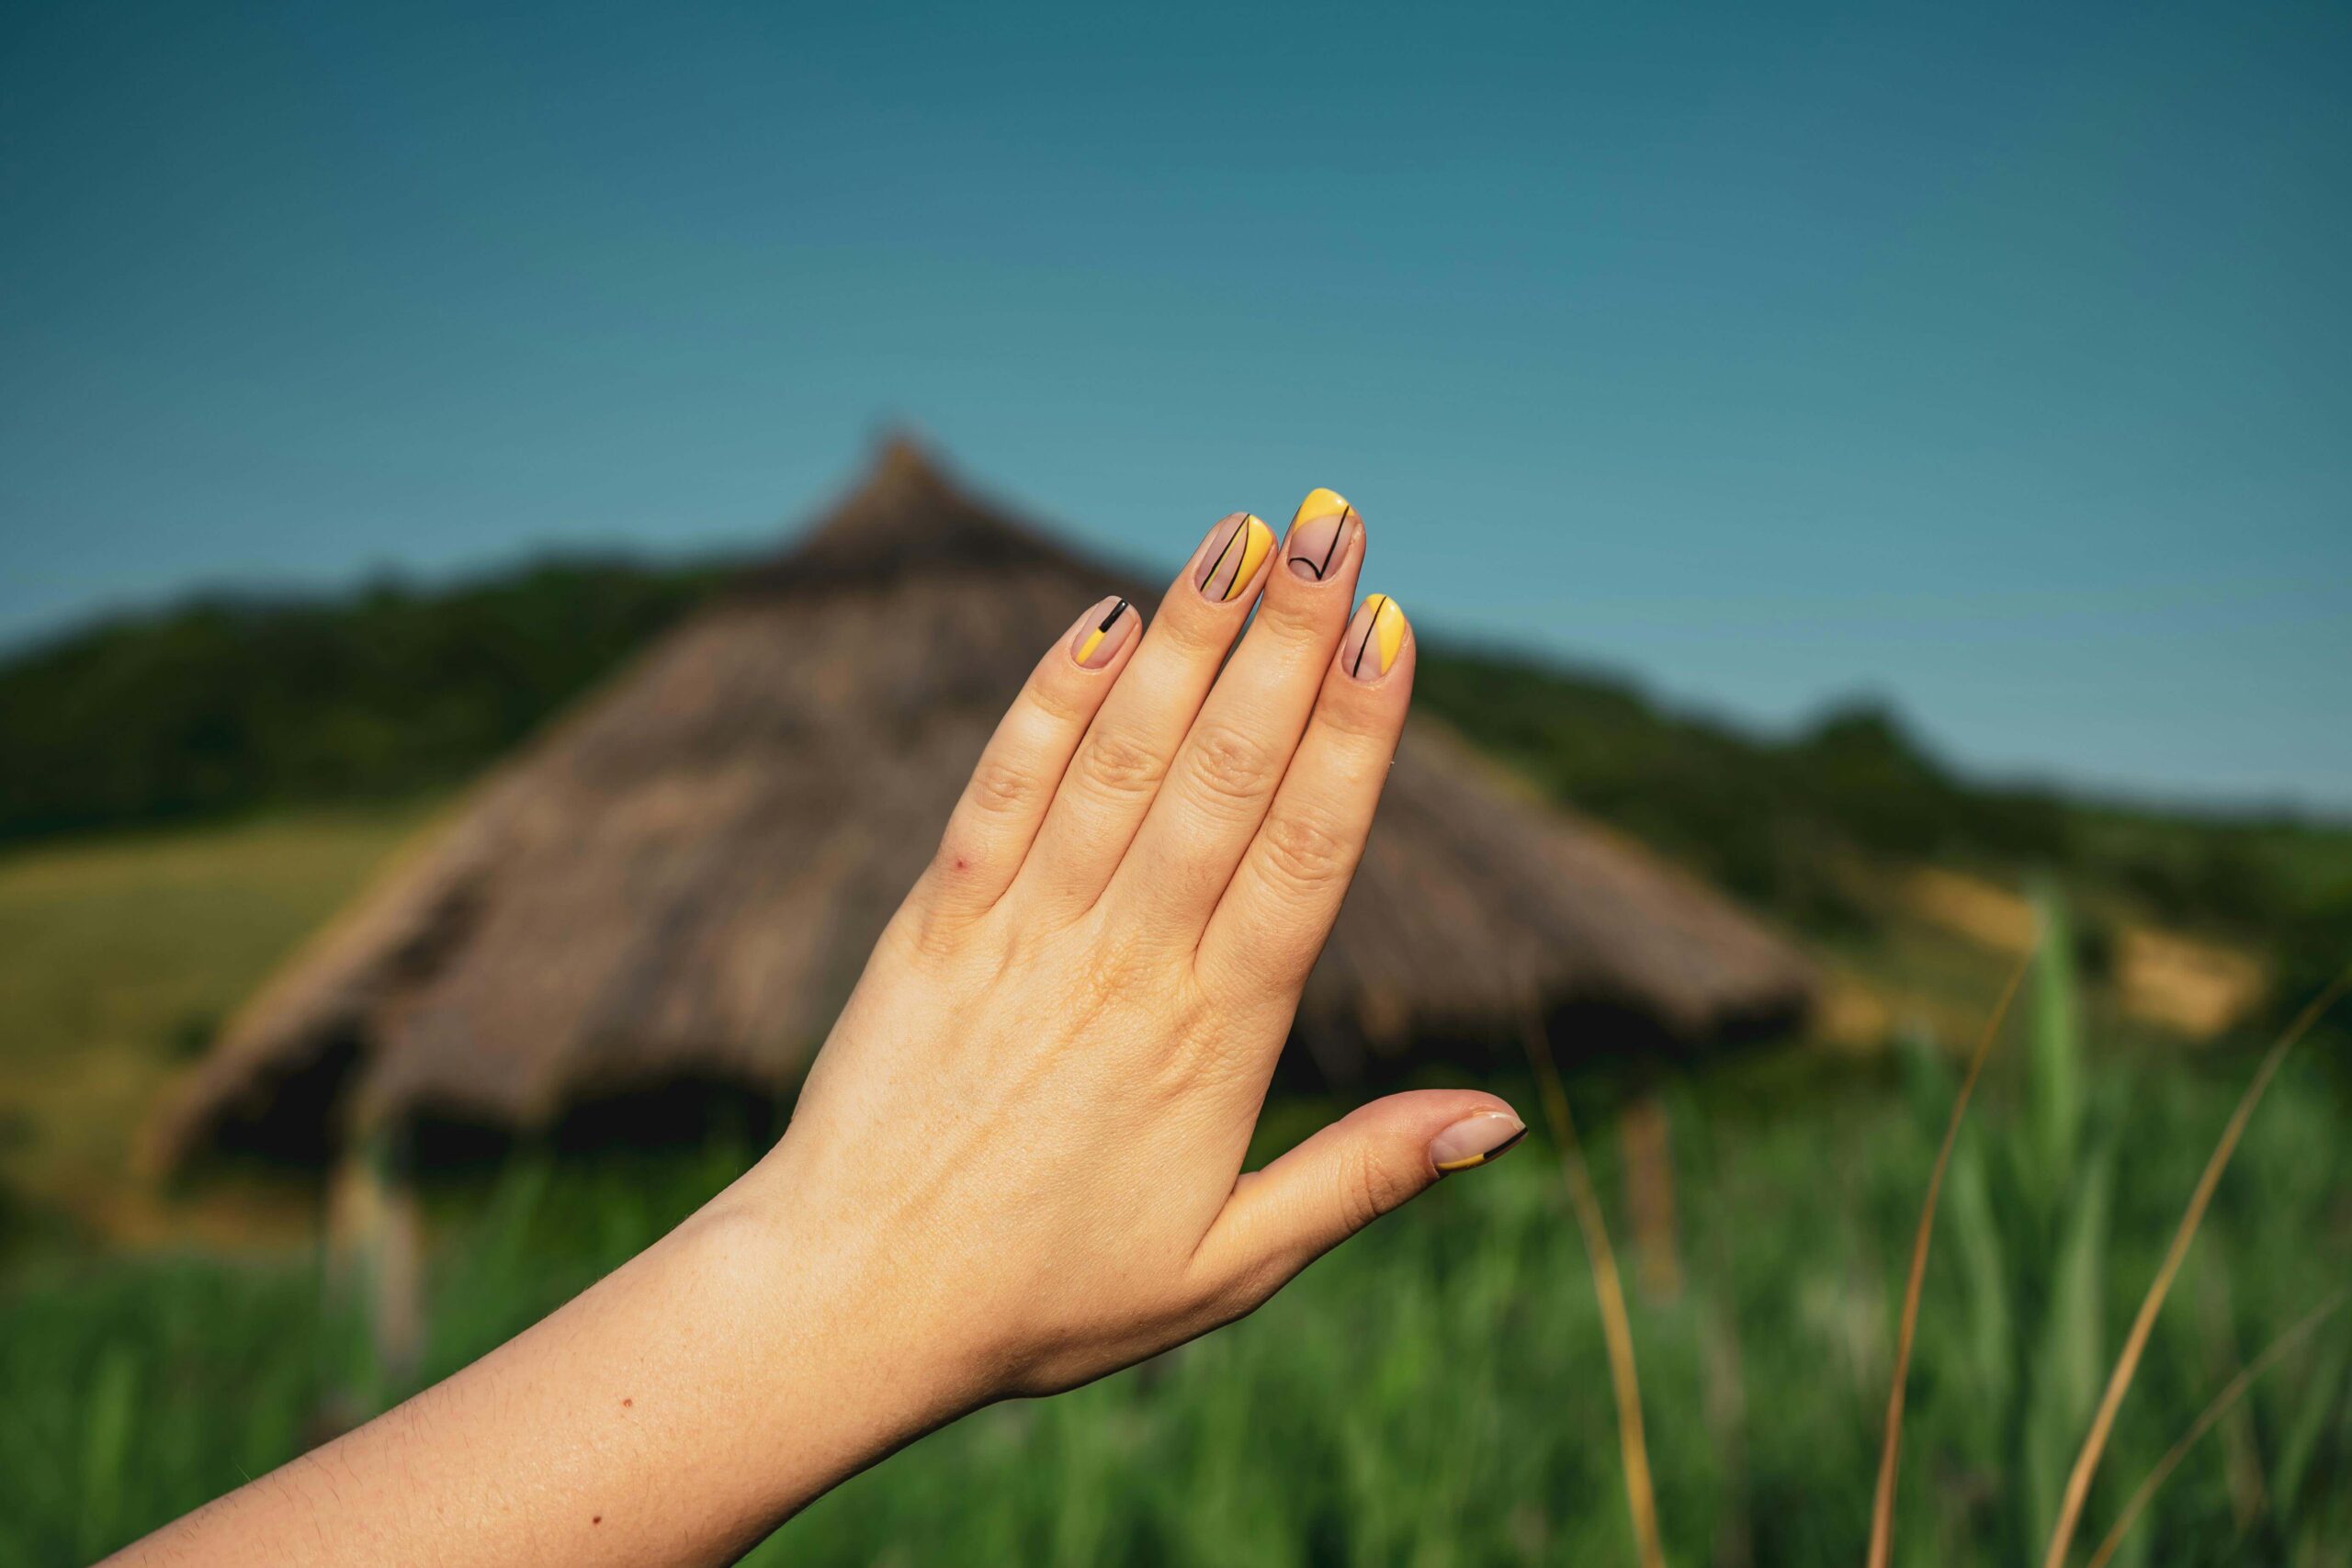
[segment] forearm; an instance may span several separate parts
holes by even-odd
[[[729,1562],[825,1488],[956,1414],[969,1402],[968,1383],[875,1306],[876,1260],[859,1256],[857,1238],[807,1233],[775,1204],[751,1200],[775,1175],[763,1167],[631,1262],[514,1340],[363,1427],[274,1472],[129,1550],[125,1562],[342,1564],[705,1563]]]

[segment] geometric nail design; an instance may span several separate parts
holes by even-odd
[[[1478,1167],[1498,1158],[1525,1137],[1527,1129],[1516,1115],[1506,1112],[1483,1112],[1464,1119],[1442,1131],[1430,1143],[1429,1153],[1434,1169],[1446,1174]]]
[[[1328,575],[1343,548],[1354,510],[1343,497],[1326,488],[1316,488],[1301,502],[1294,519],[1284,557],[1293,573],[1304,580],[1321,581]]]
[[[1385,674],[1395,662],[1407,629],[1406,616],[1391,596],[1374,593],[1360,607],[1342,639],[1341,657],[1351,677],[1369,682]]]
[[[1082,668],[1096,669],[1107,664],[1117,654],[1136,627],[1138,619],[1125,598],[1114,595],[1102,602],[1090,615],[1074,640],[1073,658]]]
[[[1247,513],[1233,514],[1220,523],[1202,549],[1204,562],[1195,580],[1200,592],[1213,602],[1230,602],[1240,596],[1273,547],[1274,535],[1260,518]]]

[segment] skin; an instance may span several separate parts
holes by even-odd
[[[407,1404],[129,1547],[119,1561],[144,1564],[701,1564],[732,1560],[820,1493],[923,1434],[991,1401],[1069,1389],[1246,1315],[1336,1243],[1522,1131],[1510,1106],[1476,1090],[1424,1090],[1373,1101],[1253,1174],[1241,1167],[1278,1053],[1356,865],[1407,711],[1416,656],[1408,626],[1351,612],[1367,543],[1360,516],[1341,504],[1339,539],[1315,491],[1284,547],[1266,551],[1246,581],[1196,588],[1236,522],[1215,528],[1140,637],[1132,625],[1089,645],[1111,603],[1091,608],[1043,658],[980,759],[929,868],[891,922],[816,1064],[780,1145],[679,1229],[534,1327]]]

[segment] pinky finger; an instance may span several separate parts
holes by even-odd
[[[1091,606],[1040,661],[989,741],[951,817],[939,850],[916,893],[941,913],[970,916],[985,911],[1001,896],[1020,869],[1078,744],[1133,651],[1141,615],[1124,597],[1109,596]]]

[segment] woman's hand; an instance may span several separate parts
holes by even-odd
[[[1404,613],[1384,594],[1350,612],[1367,539],[1354,509],[1319,489],[1307,499],[1281,549],[1264,522],[1238,513],[1213,527],[1146,631],[1123,600],[1093,605],[1041,660],[982,757],[931,865],[880,942],[760,1180],[805,1224],[822,1223],[833,1256],[865,1254],[866,1286],[948,1359],[968,1399],[1058,1390],[1121,1367],[1250,1311],[1319,1254],[1457,1166],[1490,1156],[1521,1134],[1521,1122],[1493,1096],[1464,1090],[1403,1094],[1366,1107],[1254,1175],[1240,1170],[1271,1074],[1363,847],[1408,708],[1416,649]]]
[[[1315,491],[1280,547],[1262,521],[1238,513],[1213,528],[1146,630],[1124,601],[1093,605],[1044,657],[983,755],[932,864],[888,928],[815,1066],[780,1145],[677,1231],[531,1330],[385,1416],[158,1533],[130,1553],[158,1562],[695,1562],[728,1559],[824,1489],[920,1434],[991,1399],[1064,1389],[1249,1313],[1323,1251],[1440,1179],[1498,1155],[1524,1131],[1507,1105],[1475,1090],[1411,1092],[1369,1104],[1252,1175],[1240,1169],[1274,1063],[1360,854],[1407,709],[1416,651],[1403,612],[1380,593],[1350,610],[1366,545],[1361,518],[1335,494]]]

